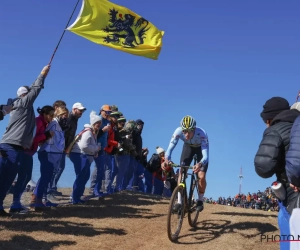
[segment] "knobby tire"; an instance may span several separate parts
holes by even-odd
[[[170,241],[175,242],[178,238],[179,234],[181,230],[182,225],[185,213],[185,203],[186,199],[185,195],[184,188],[180,186],[177,186],[174,190],[171,197],[168,210],[167,223],[167,225],[168,237]],[[172,233],[171,219],[172,215],[175,215],[172,212],[174,204],[174,201],[177,201],[178,192],[182,193],[181,194],[182,199],[182,203],[180,217],[178,220],[177,229],[175,232],[176,233]]]
[[[197,182],[194,177],[193,179],[192,177],[192,181],[189,194],[188,203],[188,221],[190,226],[192,227],[196,227],[197,222],[199,215],[199,211],[196,210],[196,204],[193,204],[193,198],[194,190],[196,189],[198,192],[197,186],[196,188]]]

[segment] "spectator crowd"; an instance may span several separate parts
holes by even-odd
[[[252,193],[252,195],[249,191],[247,195],[243,194],[238,194],[232,197],[230,196],[226,198],[224,197],[220,197],[216,200],[215,200],[211,198],[206,198],[205,196],[205,203],[231,206],[241,208],[253,209],[267,211],[269,212],[274,211],[279,211],[278,200],[275,195],[270,186],[265,191],[261,192],[259,189],[257,193]]]
[[[156,147],[156,152],[147,162],[148,149],[143,147],[142,134],[144,123],[142,119],[128,120],[116,105],[103,104],[98,113],[90,110],[90,118],[83,128],[77,128],[78,121],[87,110],[81,102],[75,102],[70,109],[64,100],[57,100],[52,104],[37,108],[38,117],[35,117],[34,103],[44,86],[50,67],[45,66],[36,80],[31,86],[21,86],[17,91],[17,98],[9,100],[7,104],[0,107],[0,120],[4,120],[5,115],[10,114],[8,124],[0,143],[0,216],[9,216],[13,213],[23,213],[31,209],[35,211],[42,211],[58,205],[57,202],[62,194],[57,188],[60,178],[64,171],[67,156],[74,165],[75,178],[70,202],[75,205],[83,204],[92,197],[100,197],[124,190],[130,190],[162,195],[170,196],[172,191],[176,186],[176,175],[171,167],[163,170],[160,165],[164,163],[164,148]],[[40,177],[34,187],[27,184],[31,181],[33,166],[33,157],[36,153],[40,164]],[[4,210],[3,202],[8,192],[13,193],[13,200],[8,213]],[[24,191],[32,192],[29,208],[25,207],[21,202],[21,197]],[[89,196],[84,196],[85,187],[90,178]]]

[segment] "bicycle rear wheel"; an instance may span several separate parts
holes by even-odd
[[[188,201],[188,220],[189,224],[191,227],[195,227],[196,226],[199,215],[199,211],[196,210],[196,202],[194,198],[196,194],[198,197],[198,193],[197,182],[193,175],[192,179],[191,184]]]
[[[168,236],[169,240],[173,242],[177,240],[181,229],[185,213],[184,209],[185,205],[185,190],[182,186],[177,186],[174,190],[170,200],[167,219],[167,226]],[[178,202],[178,196],[179,192],[181,195],[181,201]],[[176,204],[180,203],[182,205],[181,206]]]

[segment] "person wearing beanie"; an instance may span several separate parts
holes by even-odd
[[[290,108],[290,106],[287,100],[281,97],[274,97],[270,99],[266,101],[266,102],[263,106],[263,111],[261,112],[261,116],[264,122],[269,126],[272,120],[281,112],[285,110],[289,110]]]
[[[164,182],[166,179],[160,166],[161,166],[161,164],[164,164],[165,160],[164,155],[165,157],[165,150],[162,148],[158,146],[156,148],[156,152],[159,158],[160,158],[160,165],[157,167],[157,171],[153,173],[153,194],[158,195],[162,195],[164,190]]]
[[[291,109],[287,100],[281,97],[274,97],[266,101],[266,102],[263,106],[263,110],[260,115],[267,127],[264,132],[262,139],[257,152],[254,158],[254,164],[256,173],[263,178],[269,178],[275,175],[275,180],[281,182],[286,193],[286,199],[278,201],[280,208],[278,215],[278,223],[281,235],[290,235],[288,221],[284,220],[289,217],[296,204],[295,203],[297,195],[290,186],[290,183],[287,177],[285,165],[285,157],[290,144],[290,132],[294,122],[300,113],[297,109]],[[280,249],[289,249],[289,242],[280,242]]]
[[[18,99],[14,101],[13,108],[13,112],[11,113],[9,121],[0,143],[1,153],[3,157],[0,157],[0,217],[9,217],[12,216],[3,209],[3,201],[17,174],[22,163],[23,155],[24,151],[30,149],[33,140],[35,127],[35,115],[33,106],[35,101],[44,87],[44,83],[50,69],[49,65],[44,67],[34,83],[30,87],[24,86],[18,89],[17,93]]]
[[[177,186],[177,182],[174,178],[175,174],[173,170],[170,166],[165,166],[165,151],[162,147],[156,146],[156,153],[153,154],[147,164],[145,172],[145,177],[146,193],[151,193],[157,195],[162,195],[169,196]],[[162,166],[164,166],[164,170],[163,171]]]
[[[131,120],[126,123],[125,128],[128,124],[128,128],[132,125],[132,129],[128,129],[132,131],[132,143],[135,149],[131,153],[131,161],[129,165],[129,167],[126,174],[126,181],[128,184],[127,188],[136,191],[142,191],[143,187],[142,188],[141,178],[138,176],[144,176],[144,167],[141,163],[145,162],[143,158],[147,157],[147,155],[144,156],[142,153],[142,138],[141,134],[143,129],[144,123],[141,119],[139,119],[135,121]]]
[[[165,150],[164,149],[160,147],[156,147],[156,152],[158,155],[165,152]]]
[[[84,195],[85,186],[89,179],[90,175],[90,167],[99,150],[101,149],[101,145],[97,145],[97,135],[100,129],[102,121],[101,117],[97,115],[95,111],[90,112],[90,124],[85,124],[83,129],[76,137],[73,145],[69,155],[70,159],[74,165],[75,175],[76,173],[76,178],[73,185],[72,200],[72,204],[82,204],[85,202],[80,198]]]

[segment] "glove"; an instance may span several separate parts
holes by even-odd
[[[12,105],[3,105],[2,108],[3,115],[6,115],[10,113],[13,107]]]

